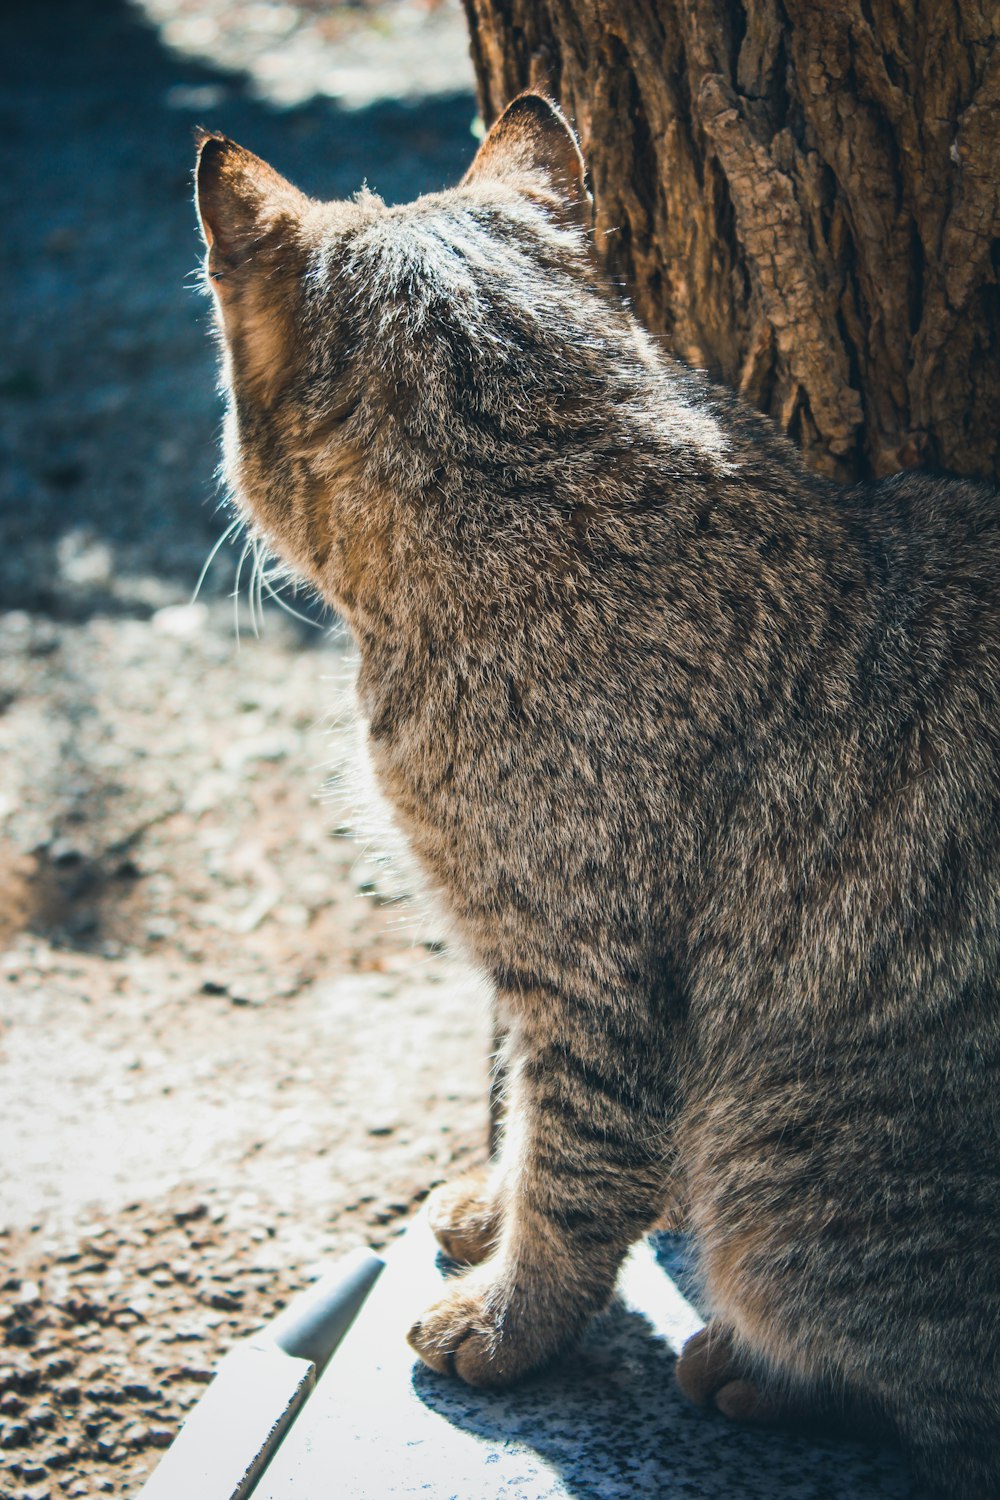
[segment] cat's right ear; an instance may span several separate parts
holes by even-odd
[[[254,256],[283,225],[302,212],[310,201],[267,163],[226,137],[201,130],[197,134],[196,203],[199,222],[208,252],[208,274],[219,291],[225,295],[225,282],[253,264]]]
[[[529,92],[515,98],[491,127],[463,181],[467,183],[489,180],[506,182],[520,189],[530,196],[542,199],[562,217],[585,228],[591,223],[592,201],[586,187],[584,162],[576,136],[562,112],[554,102],[540,94]]]

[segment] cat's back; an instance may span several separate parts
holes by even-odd
[[[869,535],[884,551],[886,563],[885,589],[901,617],[909,622],[914,647],[925,652],[943,644],[946,638],[996,667],[1000,636],[1000,497],[987,486],[968,481],[908,471],[869,487],[862,500],[869,514]]]
[[[948,824],[981,821],[980,843],[995,839],[1000,818],[1000,499],[989,487],[968,481],[908,471],[877,483],[845,490],[837,500],[864,583],[865,621],[855,664],[853,703],[872,798],[893,800],[900,835],[913,815],[921,825],[934,806]],[[860,613],[849,598],[842,607],[849,620]]]

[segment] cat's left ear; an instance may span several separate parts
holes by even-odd
[[[214,279],[232,276],[252,264],[257,253],[266,247],[270,239],[308,206],[310,200],[264,161],[226,137],[202,131],[197,137],[196,200],[199,222],[209,255],[209,270]]]
[[[570,220],[586,227],[590,226],[592,203],[585,183],[585,165],[576,136],[556,104],[540,94],[526,93],[514,99],[490,129],[463,181],[469,183],[490,180],[507,182],[531,196],[540,196]]]

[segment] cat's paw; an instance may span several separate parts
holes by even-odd
[[[464,1264],[477,1264],[486,1259],[493,1250],[499,1229],[499,1218],[488,1192],[488,1171],[484,1168],[464,1175],[435,1189],[430,1195],[427,1211],[430,1227],[447,1255]]]
[[[776,1425],[788,1420],[789,1413],[781,1401],[767,1393],[752,1379],[740,1358],[730,1329],[713,1321],[686,1342],[677,1362],[675,1375],[682,1393],[695,1405],[714,1408],[730,1420],[762,1426]]]
[[[426,1365],[439,1373],[455,1375],[470,1385],[487,1388],[507,1386],[540,1367],[556,1354],[562,1342],[539,1324],[533,1323],[527,1307],[514,1319],[509,1303],[490,1278],[478,1269],[452,1282],[447,1295],[434,1305],[410,1328],[407,1340]]]

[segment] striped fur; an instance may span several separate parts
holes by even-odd
[[[230,406],[225,457],[237,505],[346,617],[361,648],[359,686],[375,773],[426,872],[494,986],[507,1037],[508,1110],[502,1150],[490,1175],[446,1189],[431,1209],[441,1240],[475,1262],[409,1335],[425,1362],[481,1385],[502,1384],[546,1363],[608,1299],[625,1250],[682,1195],[717,1323],[680,1363],[681,1386],[730,1414],[761,1421],[810,1399],[864,1409],[895,1425],[923,1478],[965,1500],[1000,1493],[1000,853],[998,836],[998,523],[995,497],[970,484],[909,475],[844,491],[809,473],[771,425],[655,350],[599,275],[586,234],[588,204],[576,141],[552,106],[529,95],[510,107],[460,187],[391,209],[369,194],[329,206],[308,200],[231,142],[209,137],[200,148],[199,201],[223,339]]]

